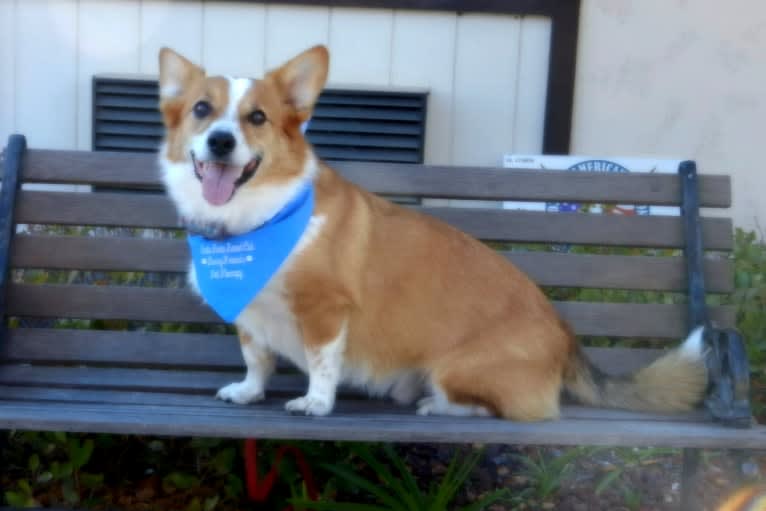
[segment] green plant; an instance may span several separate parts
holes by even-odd
[[[467,456],[457,453],[453,458],[440,482],[431,484],[426,491],[422,490],[401,457],[388,445],[382,447],[387,461],[380,461],[372,452],[369,446],[360,444],[352,448],[354,455],[373,471],[380,482],[372,481],[359,474],[357,468],[346,465],[324,464],[323,468],[341,480],[368,493],[375,503],[356,502],[312,501],[302,498],[292,499],[291,503],[298,509],[304,509],[320,511],[442,511],[447,509],[459,490],[464,484],[482,456],[482,452],[475,452]],[[491,504],[509,496],[506,490],[497,490],[455,511],[481,511]]]
[[[529,481],[530,486],[514,497],[515,501],[519,502],[530,497],[540,501],[546,500],[553,496],[560,488],[562,483],[570,473],[577,458],[597,452],[595,448],[581,447],[575,447],[556,457],[547,458],[538,447],[534,457],[518,455],[514,457],[523,465],[523,474]]]
[[[759,240],[754,232],[746,232],[738,228],[735,234],[734,262],[735,266],[735,292],[730,296],[731,301],[737,308],[737,327],[747,341],[748,353],[753,372],[758,376],[766,376],[766,245],[763,240]]]
[[[617,483],[620,487],[621,493],[625,496],[627,500],[635,501],[635,493],[621,481],[621,478],[626,471],[657,462],[659,458],[664,457],[671,456],[677,453],[677,449],[667,448],[651,448],[618,448],[613,451],[615,455],[619,458],[620,463],[614,467],[602,477],[595,487],[595,494],[599,495]],[[639,500],[640,505],[640,495]]]
[[[642,500],[641,493],[628,487],[624,485],[621,488],[621,492],[623,496],[624,502],[627,508],[631,511],[639,511],[641,507]]]
[[[88,495],[103,483],[103,475],[87,472],[84,469],[91,459],[95,445],[93,439],[83,439],[60,432],[44,433],[27,432],[18,435],[16,440],[23,450],[31,453],[27,458],[25,466],[20,467],[26,477],[16,480],[16,490],[5,491],[5,497],[9,504],[16,506],[23,501],[30,503],[35,502],[34,493],[39,490],[56,495],[59,500],[68,505],[74,505],[80,503],[82,495]]]
[[[37,506],[40,504],[34,499],[33,491],[29,483],[26,479],[22,479],[16,482],[16,490],[8,490],[4,492],[4,496],[8,504],[13,507],[24,508]]]

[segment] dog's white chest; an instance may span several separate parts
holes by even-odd
[[[285,284],[285,277],[298,256],[318,235],[325,220],[323,216],[312,216],[305,231],[291,253],[276,273],[235,321],[238,328],[252,338],[252,342],[257,343],[290,360],[305,372],[307,365],[304,347],[296,319],[291,309]],[[188,277],[190,287],[199,293],[193,264],[191,266]]]
[[[284,284],[284,273],[274,278],[259,294],[243,313],[236,320],[237,327],[242,331],[250,335],[253,342],[259,344],[288,359],[305,372],[307,365],[304,347],[296,319],[290,307]]]

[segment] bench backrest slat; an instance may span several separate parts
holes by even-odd
[[[681,248],[684,244],[681,220],[677,217],[661,217],[577,214],[554,214],[515,210],[433,207],[419,207],[421,211],[441,219],[480,239],[532,243],[562,243],[636,247]],[[175,209],[166,197],[154,194],[86,193],[23,191],[20,195],[16,216],[18,223],[40,224],[95,225],[159,228],[178,228],[179,222]],[[713,250],[732,250],[732,220],[725,218],[703,218],[702,225],[706,248]]]
[[[216,314],[201,303],[199,299],[184,289],[117,286],[12,284],[9,291],[9,314],[17,316],[66,317],[71,318],[110,319],[156,322],[219,323]],[[559,302],[555,305],[579,335],[598,336],[664,338],[678,339],[686,333],[686,307],[682,305],[615,303]],[[725,326],[733,326],[734,320],[731,307],[710,308],[710,317],[719,324]]]
[[[450,167],[339,161],[331,164],[346,177],[367,189],[382,194],[492,200],[567,201],[669,205],[680,205],[680,185],[674,174],[640,173],[625,175],[591,172],[542,171],[534,170],[526,171],[494,168]],[[23,179],[28,182],[88,184],[118,187],[140,187],[157,188],[161,186],[155,155],[109,152],[84,152],[49,150],[32,150],[26,156]],[[729,176],[719,175],[714,176],[702,175],[700,179],[700,206],[724,208],[731,206],[731,188]]]
[[[49,363],[65,360],[68,364],[117,365],[124,367],[146,367],[157,368],[182,366],[191,369],[214,371],[228,370],[239,371],[243,365],[239,345],[228,336],[209,334],[187,334],[87,331],[19,328],[12,330],[7,343],[0,347],[0,355],[9,361],[18,362]],[[589,353],[595,362],[617,374],[641,367],[658,356],[658,349],[589,348]],[[156,348],[152,354],[124,348],[136,342],[149,342]],[[13,381],[3,382],[0,375],[0,385],[18,383]]]
[[[188,269],[189,259],[187,243],[180,239],[161,239],[53,236],[31,234],[15,236],[11,264],[17,268],[71,270],[166,272],[184,272]],[[543,286],[582,287],[667,291],[685,291],[684,258],[670,257],[602,255],[537,252],[516,252],[504,251],[504,255],[528,274],[534,281]],[[733,291],[732,262],[727,259],[707,259],[705,263],[705,275],[708,291],[716,293],[725,293]]]

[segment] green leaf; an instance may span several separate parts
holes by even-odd
[[[400,480],[392,474],[390,470],[382,463],[376,459],[367,446],[359,443],[353,450],[355,454],[361,458],[368,466],[373,469],[378,477],[391,488],[395,495],[399,499],[400,505],[403,505],[402,509],[413,511],[418,511],[422,507],[418,500],[423,500],[423,496],[419,493],[414,495],[407,491]],[[396,457],[396,453],[392,451],[394,456]]]
[[[20,492],[10,491],[6,491],[4,494],[6,502],[12,507],[17,508],[24,508],[29,507],[31,497],[25,494]]]
[[[64,499],[66,503],[71,504],[77,504],[80,500],[80,496],[71,484],[63,484],[61,488]]]
[[[244,493],[244,487],[241,478],[233,474],[229,474],[226,479],[226,482],[224,487],[225,493],[228,498],[236,499],[241,498]]]
[[[28,462],[28,467],[30,471],[34,472],[38,469],[40,465],[40,462],[39,455],[35,453],[29,457]]]
[[[70,462],[66,462],[59,465],[59,478],[66,478],[71,476],[73,471],[73,468],[71,463]]]
[[[609,487],[621,474],[622,470],[617,469],[609,472],[601,479],[595,488],[595,494],[599,495]]]
[[[96,489],[100,487],[103,483],[104,479],[104,475],[99,473],[99,474],[88,473],[82,472],[79,476],[79,480],[82,486],[89,489]]]
[[[403,460],[396,452],[391,445],[387,444],[383,446],[384,451],[389,459],[394,465],[401,475],[403,481],[411,495],[422,498],[422,493],[414,477],[411,472],[406,466]]]
[[[178,472],[172,472],[163,478],[163,482],[177,489],[186,490],[199,485],[199,480],[195,475]]]
[[[50,470],[52,474],[54,479],[58,479],[61,477],[60,474],[60,463],[57,461],[53,461],[50,466]]]
[[[31,496],[33,492],[29,483],[26,479],[22,479],[22,480],[17,481],[17,487],[27,495]]]
[[[641,503],[642,498],[640,493],[633,490],[627,487],[623,487],[623,497],[626,504],[629,509],[636,511],[640,509]]]
[[[447,504],[453,499],[455,495],[465,482],[481,458],[483,452],[475,452],[460,463],[461,453],[456,453],[452,460],[448,469],[437,490],[434,500],[429,509],[432,511],[439,511],[447,508]]]
[[[39,474],[37,478],[37,482],[41,484],[45,484],[49,482],[53,479],[53,474],[49,471],[45,471],[40,474]]]
[[[355,486],[368,492],[375,497],[382,503],[386,505],[391,510],[406,510],[407,508],[399,501],[382,487],[371,482],[365,478],[344,467],[337,466],[329,464],[322,465],[324,469],[345,480]]]
[[[210,497],[204,500],[203,511],[213,511],[216,507],[218,504],[220,498],[216,495],[217,496]]]
[[[235,449],[230,447],[223,450],[217,453],[212,462],[212,465],[215,471],[220,475],[224,475],[233,471],[234,465],[234,460],[236,456],[236,452]]]
[[[194,497],[190,503],[189,503],[185,509],[185,511],[202,511],[202,507],[200,501],[198,497]]]
[[[70,448],[70,452],[71,462],[74,470],[78,470],[88,463],[92,455],[94,448],[94,441],[91,439],[87,439],[81,446],[75,445]]]

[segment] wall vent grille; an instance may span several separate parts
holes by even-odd
[[[327,160],[347,160],[410,163],[423,163],[428,92],[421,90],[377,90],[350,88],[328,88],[320,96],[307,135],[319,156]],[[93,150],[148,152],[156,151],[163,132],[161,117],[157,109],[158,87],[156,79],[106,75],[96,75],[93,80]]]

